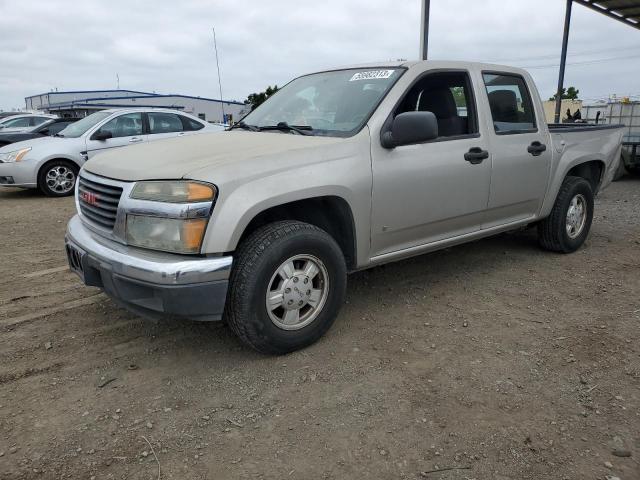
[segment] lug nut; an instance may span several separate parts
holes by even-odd
[[[288,303],[288,305],[292,305],[293,304],[293,300],[289,300]]]
[[[294,283],[298,283],[299,280],[298,277],[294,277],[293,280]]]
[[[286,288],[285,291],[286,294],[288,294],[292,291],[291,290],[290,288]]]
[[[308,282],[308,278],[305,278],[304,281],[305,284],[309,283]]]
[[[303,301],[299,301],[299,306],[302,306],[304,302]]]
[[[311,290],[307,290],[306,294],[309,296],[311,292]]]

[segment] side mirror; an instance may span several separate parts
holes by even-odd
[[[381,137],[381,143],[384,148],[392,149],[398,146],[421,143],[438,138],[438,126],[436,117],[432,112],[422,111],[411,111],[399,114],[394,118],[391,126],[391,130],[383,133]]]
[[[108,131],[103,131],[99,130],[91,137],[93,140],[104,141],[113,137],[112,132]]]

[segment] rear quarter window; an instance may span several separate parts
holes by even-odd
[[[193,119],[180,115],[180,118],[184,126],[184,130],[187,131],[193,131],[202,129],[204,126],[203,124]]]

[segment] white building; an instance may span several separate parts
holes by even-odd
[[[152,107],[177,109],[199,117],[207,121],[226,123],[238,120],[250,111],[250,106],[234,101],[224,101],[208,98],[174,94],[160,94],[128,90],[89,90],[85,91],[49,92],[24,98],[26,109],[56,114],[62,117],[82,117],[99,110],[110,108]]]

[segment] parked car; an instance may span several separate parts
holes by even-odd
[[[574,125],[548,127],[538,92],[530,75],[522,69],[478,63],[422,61],[353,67],[301,76],[288,84],[223,135],[200,136],[138,146],[123,151],[102,154],[86,163],[81,171],[76,201],[79,213],[68,224],[66,243],[70,266],[87,285],[99,287],[120,304],[142,315],[226,321],[243,342],[262,352],[281,354],[307,346],[324,334],[333,323],[344,300],[347,272],[359,270],[536,224],[541,247],[565,254],[579,249],[588,234],[594,214],[594,195],[610,183],[621,148],[622,129],[616,126]]]
[[[0,148],[10,144],[27,140],[49,136],[53,136],[59,133],[70,124],[78,120],[77,118],[56,118],[48,121],[37,127],[25,132],[19,132],[5,133],[0,130]]]
[[[222,131],[223,128],[211,125],[189,114],[167,109],[110,109],[94,113],[68,126],[53,137],[37,138],[13,144],[0,148],[0,187],[39,188],[45,195],[57,197],[72,194],[80,167],[90,158],[96,154],[111,149],[166,138],[209,132]]]
[[[20,112],[10,111],[0,111],[0,120],[7,117],[16,115]]]
[[[54,115],[42,114],[18,114],[1,118],[0,119],[0,133],[13,133],[32,130],[33,128],[37,127],[50,120],[58,117]]]

